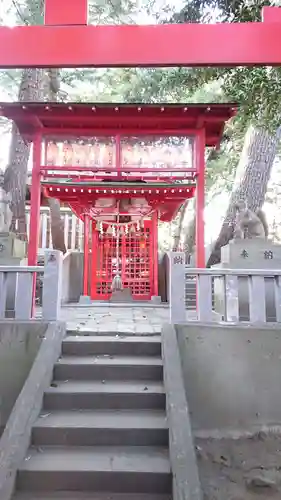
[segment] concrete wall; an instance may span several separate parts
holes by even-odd
[[[15,402],[23,386],[28,375],[45,333],[47,327],[47,323],[37,322],[0,321],[0,435],[5,426]]]
[[[50,322],[44,332],[44,339],[39,348],[36,356],[28,375],[25,380],[21,391],[14,405],[0,440],[0,500],[11,500],[18,468],[26,455],[30,442],[33,424],[37,420],[42,404],[44,393],[49,386],[53,376],[53,367],[61,352],[61,346],[62,340],[65,335],[65,324],[58,322]]]
[[[210,434],[217,430],[222,434],[232,431],[252,431],[266,425],[276,425],[281,424],[281,336],[280,327],[263,328],[228,326],[218,325],[214,326],[204,325],[181,325],[176,327],[181,356],[184,381],[193,431],[205,431]]]
[[[169,433],[169,445],[170,459],[173,476],[173,500],[202,500],[202,497],[197,464],[190,421],[189,410],[183,382],[180,356],[177,339],[177,334],[172,324],[164,324],[161,333],[163,366],[164,370],[164,383],[166,394],[166,410]]]

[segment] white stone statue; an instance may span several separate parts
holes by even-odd
[[[13,217],[12,211],[10,207],[11,201],[11,194],[6,192],[3,188],[4,187],[0,187],[0,233],[4,233],[9,232],[9,230],[11,226],[12,220],[12,215]]]

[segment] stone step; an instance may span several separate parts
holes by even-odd
[[[122,446],[168,446],[168,430],[165,411],[158,410],[118,411],[86,411],[55,411],[50,413],[42,412],[39,418],[34,425],[32,435],[32,444],[36,446],[44,446],[48,445],[59,446]]]
[[[80,335],[72,336],[68,336],[63,340],[62,351],[63,355],[72,355],[76,356],[91,355],[102,355],[106,354],[111,355],[152,356],[161,356],[161,338],[159,335],[155,336],[126,336],[117,334],[116,336],[84,336]]]
[[[51,387],[47,389],[44,395],[44,410],[72,410],[111,409],[115,410],[126,409],[165,409],[165,391],[162,381],[62,381],[54,381]]]
[[[128,356],[107,355],[89,356],[80,357],[76,356],[64,356],[55,364],[54,371],[54,378],[57,380],[105,380],[109,379],[116,380],[163,380],[163,366],[161,357],[143,356]]]
[[[172,497],[169,495],[162,494],[158,494],[120,493],[109,493],[79,492],[75,492],[65,491],[63,492],[22,492],[16,493],[12,500],[172,500]]]
[[[18,472],[17,481],[17,491],[58,491],[62,490],[75,491],[98,491],[120,493],[160,493],[171,494],[172,482],[168,450],[164,448],[144,447],[79,447],[75,448],[63,447],[48,447],[40,449],[31,447]]]

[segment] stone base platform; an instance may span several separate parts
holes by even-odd
[[[227,245],[221,249],[221,264],[211,266],[215,269],[248,269],[250,274],[250,269],[263,269],[267,270],[274,269],[274,270],[281,269],[281,245],[272,242],[272,241],[261,238],[254,238],[256,239],[233,240]],[[238,277],[239,315],[240,321],[249,321],[249,296],[248,281],[247,277]],[[266,318],[268,322],[276,322],[276,317],[274,294],[274,287],[273,278],[265,278],[266,308]],[[215,280],[214,287],[215,311],[224,315],[224,289],[223,280]]]

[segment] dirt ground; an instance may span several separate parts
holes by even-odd
[[[281,500],[281,436],[267,434],[260,432],[252,437],[240,439],[196,439],[195,444],[198,462],[199,472],[203,493],[204,500]]]

